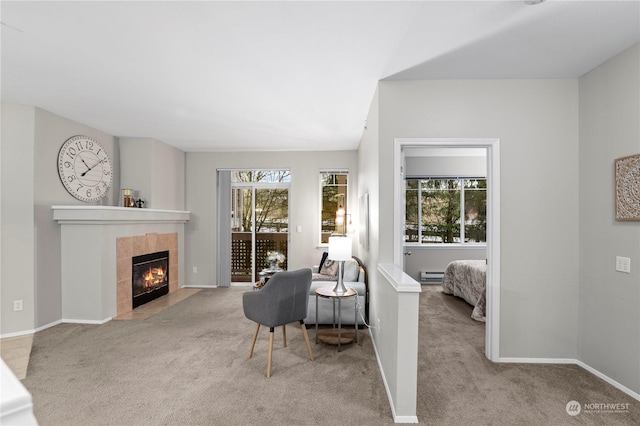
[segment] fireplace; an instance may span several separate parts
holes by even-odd
[[[169,293],[169,251],[162,251],[132,257],[132,309],[142,305]]]

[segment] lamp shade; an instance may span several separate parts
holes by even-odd
[[[328,259],[338,261],[343,261],[350,260],[352,255],[352,243],[351,238],[345,237],[333,236],[335,237],[329,237],[329,242]]]

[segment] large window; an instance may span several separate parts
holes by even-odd
[[[230,282],[256,282],[260,277],[260,272],[269,266],[269,252],[279,252],[284,258],[280,266],[287,270],[288,260],[289,211],[289,187],[291,179],[290,170],[252,170],[250,171],[236,171],[231,174],[231,204],[230,229],[231,233]]]
[[[348,224],[350,216],[347,210],[347,190],[348,172],[344,171],[324,171],[320,173],[321,195],[321,203],[320,244],[327,244],[329,236],[336,233],[342,234],[346,234]],[[343,212],[342,217],[336,215],[339,210]]]
[[[423,179],[407,179],[406,184],[406,212],[404,241],[408,243],[431,244],[474,244],[486,242],[486,178],[425,178]]]

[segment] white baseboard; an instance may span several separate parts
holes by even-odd
[[[35,329],[34,331],[37,332],[42,331],[62,323],[62,320],[57,320],[53,322],[42,326]]]
[[[95,320],[73,319],[62,319],[61,322],[63,323],[67,323],[84,324],[99,325],[104,324],[112,320],[112,316],[102,320]]]
[[[3,338],[8,338],[24,336],[27,335],[34,334],[36,330],[30,329],[32,330],[27,330],[16,332],[7,333],[0,335],[0,338],[5,339]]]
[[[6,338],[23,336],[37,333],[38,332],[62,323],[62,320],[58,320],[51,323],[33,329],[10,333],[8,333],[0,335],[0,338]]]
[[[185,286],[181,286],[181,288],[218,288],[218,286],[216,285],[183,285]]]
[[[398,416],[395,411],[395,408],[387,380],[386,379],[385,373],[381,363],[375,340],[371,332],[370,335],[373,345],[374,351],[379,368],[388,398],[394,421],[394,423],[419,423],[417,416]]]
[[[625,393],[640,402],[640,394],[630,389],[599,371],[583,362],[577,359],[559,358],[500,358],[498,362],[511,363],[528,363],[551,364],[572,364],[577,365],[584,369]]]
[[[635,399],[640,401],[640,394],[632,390],[621,384],[581,361],[576,360],[576,364],[581,367],[600,378]]]

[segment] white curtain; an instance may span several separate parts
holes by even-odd
[[[217,285],[221,287],[229,287],[231,278],[231,170],[218,170],[217,175],[217,237],[216,264],[217,276]]]

